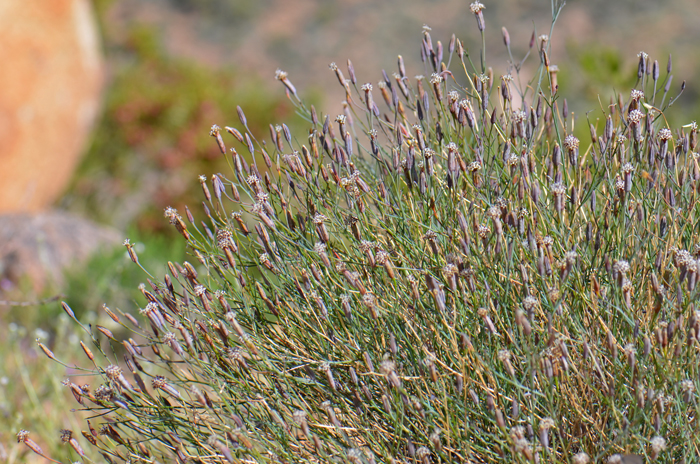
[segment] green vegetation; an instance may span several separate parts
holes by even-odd
[[[271,95],[252,78],[229,68],[213,70],[188,60],[167,55],[153,27],[136,24],[131,27],[125,37],[117,37],[105,21],[109,0],[95,3],[105,34],[105,44],[113,73],[110,80],[103,115],[96,128],[91,146],[74,178],[72,185],[59,206],[123,230],[144,256],[144,264],[162,279],[167,259],[183,261],[185,252],[162,220],[162,207],[196,204],[201,187],[190,172],[215,172],[228,169],[226,162],[207,138],[199,136],[215,121],[235,111],[236,105],[244,102],[252,108],[249,117],[251,130],[258,134],[267,133],[270,120],[286,118],[294,110],[281,95]],[[2,402],[0,429],[0,462],[4,462],[6,451],[8,462],[25,462],[29,457],[22,448],[10,445],[18,427],[32,427],[33,435],[46,453],[61,461],[71,459],[71,448],[56,441],[59,428],[78,428],[82,415],[67,414],[59,407],[74,397],[61,384],[67,373],[73,375],[74,371],[58,366],[46,366],[33,349],[36,328],[43,334],[42,343],[57,351],[68,364],[75,365],[84,355],[76,341],[80,339],[73,326],[56,322],[64,316],[59,303],[30,304],[62,295],[81,320],[110,327],[119,336],[126,336],[97,312],[105,301],[125,312],[138,313],[138,284],[144,280],[127,265],[130,261],[124,249],[103,249],[88,261],[67,270],[61,283],[51,282],[37,294],[29,278],[15,283],[3,292],[3,299],[22,304],[8,305],[0,301],[4,327],[0,328],[0,381],[0,398]],[[15,381],[14,372],[21,373],[22,382]]]
[[[138,299],[141,294],[137,288],[144,278],[134,272],[128,254],[121,248],[94,255],[88,262],[75,267],[66,273],[65,300],[75,311],[78,316],[84,311],[99,309],[106,300],[115,306],[125,310],[138,311]],[[144,265],[151,269],[162,279],[164,274],[167,270],[163,264],[163,257],[178,260],[185,260],[185,251],[168,236],[140,237],[137,231],[133,231],[130,235],[134,244],[144,257]]]
[[[128,254],[123,248],[105,250],[94,255],[88,262],[77,265],[65,273],[65,281],[60,287],[54,284],[43,290],[36,298],[44,295],[50,301],[37,305],[27,299],[33,292],[28,282],[19,284],[10,294],[23,301],[6,306],[6,301],[0,302],[4,323],[0,330],[0,396],[0,462],[6,463],[30,462],[31,451],[10,445],[15,432],[21,428],[31,427],[33,437],[47,454],[55,459],[73,463],[78,457],[73,449],[59,440],[59,429],[80,430],[82,423],[90,415],[66,410],[63,406],[74,400],[73,394],[61,384],[69,375],[71,381],[84,385],[93,383],[94,375],[81,376],[81,371],[55,364],[47,364],[43,355],[34,348],[37,339],[59,353],[63,361],[70,366],[81,364],[85,355],[79,343],[82,337],[70,319],[55,301],[60,290],[81,321],[94,327],[105,326],[122,338],[129,335],[104,314],[96,312],[105,301],[125,312],[138,313],[139,284],[143,279],[138,273],[134,273]],[[162,278],[167,269],[163,263],[163,257],[179,260],[185,259],[185,252],[171,237],[164,235],[143,236],[136,230],[131,230],[130,235],[135,246],[143,255],[143,263]],[[103,459],[95,449],[86,448],[87,456],[99,462]]]
[[[226,168],[226,162],[218,155],[218,150],[199,135],[215,121],[233,113],[238,104],[251,105],[250,129],[258,135],[267,132],[269,120],[284,117],[294,109],[278,96],[272,95],[254,79],[243,76],[230,69],[213,70],[184,59],[173,58],[164,53],[153,28],[135,25],[125,41],[114,44],[112,52],[117,70],[107,94],[103,117],[95,132],[91,146],[75,177],[73,184],[62,201],[62,206],[102,222],[122,228],[128,223],[147,235],[162,230],[161,212],[164,207],[196,203],[198,184],[192,181],[191,172],[215,172]]]
[[[47,319],[24,325],[11,322],[0,327],[0,360],[0,455],[0,462],[11,464],[31,462],[39,462],[29,449],[12,444],[16,431],[22,428],[31,427],[33,437],[47,454],[65,462],[72,462],[78,459],[76,452],[59,441],[60,429],[80,430],[86,416],[72,412],[64,406],[75,400],[68,389],[60,383],[66,378],[66,368],[55,363],[47,363],[45,357],[35,349],[35,340],[60,347],[60,351],[65,358],[80,362],[76,350],[80,350],[72,321],[64,314],[51,316],[50,330],[37,328],[30,331],[27,327],[36,327]],[[86,455],[94,460],[102,459],[96,449],[85,449]],[[92,377],[76,378],[71,379],[85,385],[92,382]],[[94,322],[96,313],[82,315],[85,322]]]
[[[293,131],[277,125],[266,143],[250,129],[249,116],[237,107],[239,123],[210,130],[230,169],[200,178],[205,200],[195,219],[189,210],[164,209],[171,227],[185,239],[189,258],[172,258],[164,277],[149,275],[144,253],[126,241],[128,256],[146,272],[149,284],[140,286],[141,318],[105,306],[114,328],[85,324],[64,304],[89,346],[83,374],[96,376],[89,387],[68,384],[80,405],[95,417],[82,434],[88,447],[113,462],[470,462],[630,463],[630,454],[661,462],[695,462],[700,456],[697,395],[700,310],[697,306],[700,251],[697,199],[700,188],[696,123],[671,130],[664,112],[676,97],[657,62],[640,52],[636,82],[630,92],[616,96],[599,123],[589,126],[569,113],[556,89],[548,55],[552,33],[533,38],[527,57],[539,64],[532,80],[526,83],[514,58],[500,76],[484,63],[486,43],[468,50],[458,41],[434,42],[426,26],[420,46],[428,77],[406,77],[401,57],[397,74],[371,85],[331,64],[345,93],[346,114],[324,117],[302,102],[285,72],[277,75],[309,130]],[[485,27],[482,4],[470,5],[482,37]],[[589,131],[590,143],[582,143],[574,133],[574,124]],[[32,445],[23,431],[17,439]],[[553,5],[553,26],[560,8]]]

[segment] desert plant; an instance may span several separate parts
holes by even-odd
[[[22,446],[11,446],[12,438],[18,428],[30,426],[38,444],[47,455],[60,459],[77,455],[74,451],[57,440],[59,430],[80,427],[84,418],[79,414],[66,414],[64,409],[56,405],[66,405],[72,395],[60,384],[65,375],[65,368],[55,363],[46,363],[43,355],[32,348],[36,340],[46,344],[53,343],[63,347],[61,353],[63,358],[72,362],[80,362],[84,354],[75,340],[75,325],[64,313],[52,316],[51,332],[38,328],[29,333],[25,326],[14,322],[8,322],[9,314],[2,314],[6,323],[0,329],[0,431],[0,462],[9,464],[45,461]],[[86,455],[93,458],[100,458],[98,449],[85,449]],[[35,312],[34,323],[38,324],[37,312],[26,306],[20,308],[25,312]],[[85,320],[91,320],[90,314],[84,314]]]
[[[294,110],[281,96],[276,96],[258,85],[257,80],[227,67],[213,70],[186,59],[174,57],[165,52],[153,27],[138,25],[130,27],[126,38],[116,39],[110,27],[105,24],[105,38],[116,69],[106,96],[104,113],[94,133],[91,145],[59,206],[120,228],[135,227],[143,234],[170,232],[160,216],[163,207],[170,205],[180,208],[197,200],[198,186],[187,181],[190,171],[217,171],[226,168],[226,163],[206,138],[198,136],[211,125],[211,121],[234,112],[237,104],[256,102],[248,115],[252,132],[259,134],[267,131],[267,119],[272,115],[280,117]]]
[[[164,215],[185,239],[194,263],[168,262],[169,275],[142,286],[142,319],[104,307],[111,318],[135,334],[121,343],[105,328],[83,326],[93,347],[83,346],[92,366],[86,370],[104,381],[94,389],[69,383],[77,401],[96,415],[85,436],[108,460],[154,462],[555,462],[635,462],[630,454],[672,462],[695,462],[700,454],[697,397],[700,308],[696,307],[699,258],[697,200],[700,183],[695,122],[672,132],[664,118],[670,99],[670,60],[663,79],[658,62],[640,52],[636,87],[604,108],[605,119],[589,124],[591,143],[582,147],[573,130],[577,121],[560,95],[549,54],[551,34],[533,34],[528,55],[537,61],[531,82],[523,81],[523,61],[510,60],[500,79],[485,63],[485,42],[472,54],[453,36],[448,45],[432,41],[429,27],[424,27],[420,53],[431,76],[408,78],[401,56],[396,75],[361,85],[348,61],[348,80],[337,65],[330,64],[345,92],[344,115],[323,118],[302,103],[286,72],[276,74],[311,131],[296,139],[285,125],[271,128],[269,143],[255,140],[239,107],[240,129],[212,127],[211,133],[232,168],[232,175],[201,176],[205,220],[168,208]],[[485,27],[482,3],[470,4],[483,38]],[[251,155],[248,161],[224,140],[227,133]],[[137,265],[138,255],[127,240],[124,244]],[[503,41],[510,52],[509,33],[503,28]],[[553,26],[561,6],[553,2]]]

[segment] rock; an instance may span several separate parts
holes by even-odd
[[[98,111],[103,80],[103,67],[98,33],[90,0],[1,0],[0,5],[0,88],[0,139],[3,145],[0,154],[0,212],[21,211],[38,211],[51,205],[63,191],[71,177]]]
[[[122,240],[122,235],[117,230],[95,224],[72,214],[58,211],[32,214],[24,213],[0,215],[0,281],[16,283],[28,276],[37,293],[49,283],[54,283],[60,286],[63,282],[62,272],[66,267],[84,261],[99,249],[108,249],[118,245]]]

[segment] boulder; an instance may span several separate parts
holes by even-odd
[[[69,181],[85,145],[89,131],[97,115],[103,81],[103,64],[97,27],[90,0],[1,0],[0,6],[0,83],[0,212],[42,210],[54,203]]]
[[[38,293],[50,282],[60,287],[63,282],[62,271],[67,267],[85,260],[93,253],[102,249],[111,250],[121,242],[123,238],[121,233],[113,229],[99,225],[69,213],[58,211],[39,213],[16,213],[0,215],[0,281],[4,284],[14,284],[27,277]]]

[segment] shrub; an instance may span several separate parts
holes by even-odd
[[[695,122],[672,132],[663,114],[670,105],[670,62],[662,80],[658,62],[640,52],[636,87],[604,108],[605,120],[590,126],[591,143],[583,146],[573,132],[576,121],[559,95],[548,35],[533,35],[528,54],[538,60],[532,81],[523,82],[522,62],[511,60],[500,79],[485,65],[485,45],[472,55],[454,37],[445,48],[425,27],[420,52],[432,77],[407,77],[400,57],[398,74],[361,86],[348,62],[348,76],[330,64],[346,94],[345,113],[333,119],[303,105],[285,72],[276,74],[311,131],[295,139],[285,125],[271,131],[269,143],[254,139],[239,107],[240,130],[214,126],[211,132],[232,168],[232,174],[201,177],[205,220],[168,208],[164,214],[185,239],[195,264],[168,262],[168,274],[143,286],[143,319],[104,307],[112,319],[134,334],[121,343],[109,329],[84,327],[94,347],[86,352],[103,384],[94,389],[68,383],[80,403],[95,413],[94,426],[82,434],[110,460],[221,462],[599,462],[637,462],[638,456],[676,462],[698,460],[697,397],[700,312],[696,307],[699,254],[696,200],[700,183]],[[251,155],[250,161],[226,145],[227,132]],[[483,36],[483,4],[470,5]],[[139,258],[127,240],[126,246],[136,264]]]
[[[210,126],[211,122],[235,111],[237,104],[256,103],[248,114],[250,131],[257,134],[267,132],[267,118],[284,116],[294,110],[291,105],[260,86],[257,79],[226,67],[214,70],[185,59],[170,56],[164,51],[155,29],[139,25],[130,27],[126,39],[117,40],[109,33],[115,27],[105,24],[106,40],[116,70],[105,99],[104,114],[95,130],[90,148],[79,168],[69,190],[61,201],[62,207],[123,229],[127,223],[143,234],[166,235],[167,225],[160,220],[162,208],[168,205],[177,207],[197,201],[198,187],[187,181],[190,172],[215,172],[226,168],[226,161],[219,156],[217,147],[199,135]]]

